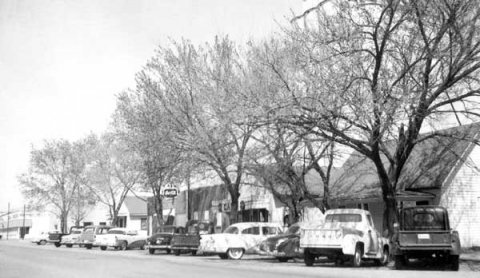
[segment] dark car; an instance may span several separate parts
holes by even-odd
[[[186,233],[182,234],[178,233],[174,235],[171,241],[171,248],[177,256],[183,253],[187,253],[191,252],[194,256],[197,251],[200,244],[200,238],[202,234],[212,234],[214,231],[214,226],[212,222],[200,222],[197,220],[191,220],[187,222],[186,229]]]
[[[303,253],[299,246],[300,228],[301,228],[299,222],[289,227],[285,233],[275,236],[270,237],[265,240],[260,244],[258,253],[261,255],[267,255],[276,257],[280,262],[285,262],[291,259],[298,257],[302,257]]]
[[[57,247],[60,247],[61,245],[62,237],[68,235],[70,235],[74,231],[78,229],[82,229],[84,227],[80,227],[74,226],[70,228],[70,232],[68,233],[63,233],[59,231],[49,232],[47,242],[52,243]]]
[[[147,243],[145,247],[150,254],[154,254],[156,250],[164,250],[167,254],[171,254],[171,240],[175,234],[182,234],[186,231],[184,227],[170,226],[162,226],[157,229],[156,233],[151,236],[147,238]]]
[[[449,225],[448,211],[445,208],[437,206],[419,206],[401,209],[399,223],[395,225],[396,229],[393,239],[395,246],[394,250],[395,260],[395,267],[400,270],[408,263],[410,258],[436,260],[448,265],[454,270],[458,270],[459,266],[460,242],[458,232],[451,229]]]

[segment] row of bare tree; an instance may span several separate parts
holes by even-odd
[[[39,196],[39,183],[55,187],[55,195],[45,198],[67,214],[74,203],[64,201],[63,195],[74,196],[83,194],[81,188],[93,189],[97,197],[106,192],[113,196],[119,192],[97,190],[112,183],[122,183],[128,191],[136,183],[151,189],[158,202],[162,203],[161,188],[168,183],[187,183],[199,172],[214,171],[231,196],[231,221],[236,221],[241,185],[249,182],[247,175],[255,176],[295,213],[299,200],[310,199],[322,210],[329,208],[329,188],[333,164],[343,159],[340,150],[356,151],[375,164],[386,207],[384,217],[386,227],[391,228],[396,216],[398,181],[414,147],[423,140],[444,134],[436,128],[449,121],[457,125],[478,120],[478,71],[480,64],[480,8],[474,0],[426,0],[330,1],[326,0],[282,26],[282,31],[267,40],[240,45],[226,38],[217,38],[211,43],[197,46],[185,39],[160,48],[136,78],[136,87],[119,95],[110,137],[98,139],[93,152],[94,162],[79,159],[78,149],[87,149],[92,154],[91,141],[72,144],[63,141],[46,144],[43,149],[32,151],[31,172],[21,178],[29,196]],[[322,180],[323,198],[318,199],[305,184],[305,176],[310,171],[317,171]],[[52,173],[52,164],[62,169],[60,176]],[[422,130],[430,130],[429,136],[419,136]],[[55,150],[68,149],[67,156]],[[161,204],[156,212],[161,217]],[[77,171],[73,165],[86,169]]]

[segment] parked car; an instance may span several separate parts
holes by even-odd
[[[258,253],[258,247],[260,243],[268,237],[277,235],[283,232],[282,226],[276,223],[254,222],[246,222],[244,223],[237,223],[230,226],[222,233],[217,234],[203,235],[201,237],[199,251],[208,254],[218,254],[220,258],[225,259],[229,258],[236,260],[241,259],[245,253]]]
[[[92,226],[87,226],[83,231],[78,239],[77,243],[80,247],[84,246],[88,249],[90,249],[95,246],[94,245],[95,240],[96,236],[100,235],[105,234],[112,228],[111,226],[101,225],[94,225]]]
[[[67,235],[67,233],[63,233],[59,231],[53,231],[48,234],[48,238],[47,242],[49,243],[53,243],[56,247],[60,247],[62,245],[60,244],[62,236]]]
[[[77,228],[72,228],[70,234],[62,236],[61,238],[60,245],[64,245],[69,248],[70,248],[75,244],[77,244],[79,238],[84,229],[82,228],[84,227],[75,227]]]
[[[396,230],[393,237],[393,241],[395,245],[394,251],[395,259],[395,267],[399,269],[403,268],[408,262],[410,258],[424,258],[441,260],[441,262],[450,264],[451,269],[457,271],[459,268],[459,258],[461,246],[458,232],[450,228],[449,223],[448,213],[445,208],[438,206],[418,206],[416,207],[405,208],[400,211],[399,225],[396,222]]]
[[[286,262],[290,259],[303,257],[303,250],[300,249],[299,244],[300,230],[301,226],[300,222],[292,225],[283,233],[279,235],[270,237],[263,241],[259,246],[259,255],[265,255],[272,256],[276,258],[281,262]]]
[[[124,250],[138,248],[144,250],[146,243],[147,235],[146,231],[140,231],[123,228],[112,228],[105,234],[97,235],[94,242],[94,246],[99,246],[101,250],[106,250],[109,246],[115,249]]]
[[[325,212],[325,223],[319,227],[315,228],[306,228],[301,230],[300,241],[300,248],[304,248],[304,261],[307,266],[312,266],[317,256],[324,256],[338,264],[342,264],[347,260],[351,261],[354,267],[358,267],[362,265],[362,260],[374,260],[380,265],[388,264],[390,248],[388,239],[381,236],[374,226],[371,215],[368,211],[359,209],[332,209]]]
[[[147,244],[145,247],[150,254],[154,254],[156,250],[164,250],[167,254],[171,254],[171,241],[175,233],[176,234],[182,234],[186,231],[184,227],[170,226],[162,226],[157,229],[156,233],[151,236],[147,239]]]
[[[36,243],[38,245],[45,245],[47,242],[49,234],[49,232],[41,232],[38,234],[27,235],[27,237],[26,238],[30,240],[32,243]]]
[[[200,243],[200,239],[201,235],[210,234],[214,233],[214,226],[212,222],[200,222],[196,220],[190,220],[186,226],[186,233],[183,234],[179,233],[174,234],[171,241],[171,249],[177,256],[183,253],[192,253],[192,255],[196,255]]]

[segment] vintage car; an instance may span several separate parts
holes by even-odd
[[[32,243],[36,243],[38,245],[44,245],[47,243],[48,237],[50,232],[40,232],[40,234],[36,234],[28,235],[27,234],[26,239],[29,239]]]
[[[270,237],[265,240],[260,244],[258,253],[261,255],[265,255],[272,256],[276,258],[281,262],[286,262],[290,259],[303,257],[303,251],[299,247],[300,228],[302,224],[296,223],[291,226],[282,234],[275,236]]]
[[[343,264],[344,261],[350,260],[355,268],[362,265],[362,260],[373,260],[380,265],[384,265],[388,264],[390,248],[388,239],[381,236],[379,232],[375,229],[371,215],[368,211],[360,209],[333,209],[326,211],[324,224],[316,228],[306,228],[301,230],[300,239],[300,248],[304,248],[304,261],[307,266],[312,266],[316,258],[320,256],[325,257],[333,261],[337,264]]]
[[[185,227],[169,226],[163,226],[158,228],[156,233],[151,236],[147,238],[147,243],[145,247],[148,250],[149,254],[154,254],[156,250],[164,250],[167,254],[171,254],[171,241],[175,233],[176,234],[180,234],[184,233]]]
[[[214,233],[214,227],[212,222],[200,222],[196,220],[189,220],[186,225],[186,233],[183,234],[179,233],[174,234],[171,243],[171,250],[173,250],[174,254],[178,256],[182,253],[190,253],[194,256],[197,252],[198,248],[200,244],[200,239],[201,235],[210,234]]]
[[[256,222],[246,222],[242,223],[237,223],[229,226],[223,233],[207,235],[201,235],[199,250],[205,254],[218,254],[221,259],[226,259],[228,258],[236,260],[241,259],[245,253],[258,253],[258,245],[269,236],[275,236],[282,233],[283,229],[281,225],[276,223]]]
[[[395,232],[392,240],[395,245],[394,251],[395,261],[395,267],[399,269],[403,268],[408,262],[410,258],[435,259],[450,266],[452,270],[458,271],[459,267],[459,258],[461,245],[458,232],[451,229],[449,222],[448,213],[445,208],[438,206],[419,206],[401,209],[399,223],[395,223]]]
[[[70,248],[75,244],[76,244],[80,236],[83,231],[83,228],[81,227],[75,227],[71,229],[70,234],[62,236],[61,238],[60,245],[64,245],[69,248]]]
[[[111,226],[101,225],[92,225],[94,226],[89,226],[85,227],[85,228],[78,239],[77,244],[81,247],[85,245],[86,249],[90,249],[95,246],[94,244],[96,236],[100,235],[105,234],[112,228]]]
[[[146,243],[147,235],[146,231],[140,231],[123,228],[112,228],[105,234],[100,234],[95,237],[94,246],[99,246],[101,250],[106,250],[109,246],[115,249],[124,250],[138,248],[144,250]]]

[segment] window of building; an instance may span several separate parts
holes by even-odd
[[[93,224],[93,222],[83,222],[83,225],[84,227],[88,226],[92,226]]]
[[[141,223],[141,230],[147,230],[148,228],[147,218],[142,218],[140,219]]]
[[[99,225],[106,225],[106,222],[99,222]]]
[[[126,227],[127,220],[126,216],[119,216],[117,220],[118,227],[122,227],[122,228]]]

